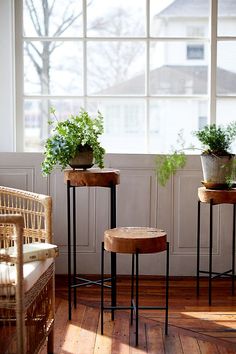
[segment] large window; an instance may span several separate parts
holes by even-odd
[[[76,114],[82,106],[93,115],[99,109],[104,116],[105,131],[102,140],[107,152],[138,153],[166,153],[175,140],[180,129],[183,128],[186,142],[192,142],[191,132],[204,122],[217,121],[225,124],[229,118],[236,118],[229,112],[236,111],[236,71],[235,67],[236,53],[236,37],[235,28],[236,2],[219,0],[218,13],[218,37],[213,35],[215,29],[210,26],[211,2],[218,3],[213,0],[128,0],[19,0],[17,5],[22,4],[20,11],[16,11],[17,48],[16,58],[23,57],[23,65],[17,65],[17,80],[24,83],[18,86],[17,122],[24,128],[17,134],[18,144],[25,151],[41,151],[43,144],[49,133],[47,122],[51,105],[56,108],[58,120],[65,118],[70,114]],[[212,57],[217,55],[217,71]],[[218,107],[216,111],[212,110],[212,106]],[[224,110],[230,114],[223,114]]]

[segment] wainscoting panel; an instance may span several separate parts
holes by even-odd
[[[4,185],[9,187],[32,191],[35,192],[49,194],[48,182],[48,178],[42,177],[41,170],[42,154],[36,153],[0,153],[0,181],[1,185]]]
[[[76,247],[76,252],[95,252],[95,220],[96,206],[95,199],[96,193],[96,188],[79,187],[75,189],[76,201],[76,228],[77,232]],[[68,236],[67,225],[67,185],[63,181],[63,172],[58,168],[50,177],[50,193],[53,198],[53,218],[59,222],[54,222],[54,232],[56,241],[59,245],[62,253],[67,253]],[[72,207],[73,191],[71,187],[70,191],[71,209],[71,228],[72,226],[72,213],[73,209]]]
[[[196,236],[197,214],[197,189],[201,184],[202,175],[201,171],[200,160],[198,156],[189,156],[186,167],[169,180],[165,187],[159,186],[156,180],[155,171],[154,155],[131,155],[107,154],[104,166],[120,170],[121,179],[120,184],[117,188],[117,226],[145,226],[156,227],[166,230],[170,244],[170,269],[171,275],[196,275]],[[51,195],[53,199],[53,226],[54,242],[59,245],[60,255],[56,261],[56,270],[58,274],[67,272],[68,243],[67,228],[67,199],[66,186],[63,180],[63,172],[58,168],[48,179],[42,176],[41,171],[42,153],[0,153],[0,183],[4,185]],[[100,250],[104,232],[110,225],[110,188],[89,187],[76,188],[76,218],[77,238],[76,243],[77,273],[100,273]],[[213,267],[220,271],[231,268],[232,238],[232,205],[214,206],[213,221],[214,226],[213,259]],[[201,267],[207,269],[208,265],[209,223],[209,205],[201,204],[201,253]],[[144,274],[165,274],[165,253],[157,255],[145,255],[140,258],[140,271]],[[118,272],[124,274],[130,273],[130,256],[119,255],[118,262]],[[106,256],[106,272],[109,268],[110,257]]]
[[[174,228],[173,233],[174,234],[173,241],[173,254],[184,254],[186,253],[191,254],[195,253],[196,243],[197,215],[198,199],[197,190],[199,186],[199,181],[200,175],[198,171],[181,171],[175,179],[174,186],[173,201],[172,205],[173,211],[173,224]],[[201,246],[203,254],[207,254],[209,227],[209,205],[201,203]],[[219,246],[219,207],[214,207],[214,218],[215,222],[213,228],[214,238],[213,247],[213,251],[215,254],[219,251],[217,245]]]

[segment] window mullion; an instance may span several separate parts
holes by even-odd
[[[15,61],[15,81],[16,79],[15,88],[15,104],[16,108],[15,119],[16,120],[15,127],[15,147],[16,151],[23,151],[24,141],[24,108],[23,110],[24,104],[24,76],[23,53],[23,0],[21,1],[14,1],[15,25],[15,58],[18,58]]]
[[[145,141],[146,151],[148,154],[150,147],[150,141],[149,137],[150,125],[149,115],[150,109],[149,107],[150,103],[148,99],[147,99],[150,95],[150,0],[146,0],[146,52],[145,81],[145,93],[146,99],[145,106]]]
[[[210,123],[216,123],[216,96],[217,74],[217,16],[218,4],[218,0],[210,0],[210,49],[209,74],[208,79],[209,101],[209,115]]]
[[[87,109],[87,0],[83,0],[83,86],[84,104],[84,108]]]

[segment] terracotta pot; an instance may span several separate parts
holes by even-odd
[[[73,158],[69,161],[69,165],[74,169],[84,169],[91,168],[93,165],[93,152],[92,148],[88,145],[83,145],[85,146],[80,146],[78,149],[78,151],[74,158]]]
[[[210,155],[201,155],[201,159],[203,174],[203,183],[207,188],[212,189],[222,189],[228,187],[228,182],[232,174],[234,155],[230,154],[225,156],[217,156],[209,154]]]

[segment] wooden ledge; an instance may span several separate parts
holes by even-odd
[[[198,196],[200,201],[204,203],[210,203],[211,198],[214,205],[217,204],[224,204],[222,203],[231,204],[236,204],[236,190],[235,188],[227,190],[218,190],[208,189],[204,187],[200,187],[199,189],[198,187]]]
[[[105,231],[104,236],[104,246],[106,250],[110,252],[123,253],[129,253],[133,254],[137,251],[140,253],[152,253],[161,252],[166,250],[167,235],[164,231],[159,229],[146,227],[121,227],[110,229]]]
[[[119,170],[111,169],[97,169],[93,168],[93,169],[84,170],[74,169],[68,169],[64,171],[64,183],[67,183],[68,179],[70,181],[70,185],[75,187],[92,186],[105,187],[109,187],[112,185],[118,185],[120,182],[120,172]]]

